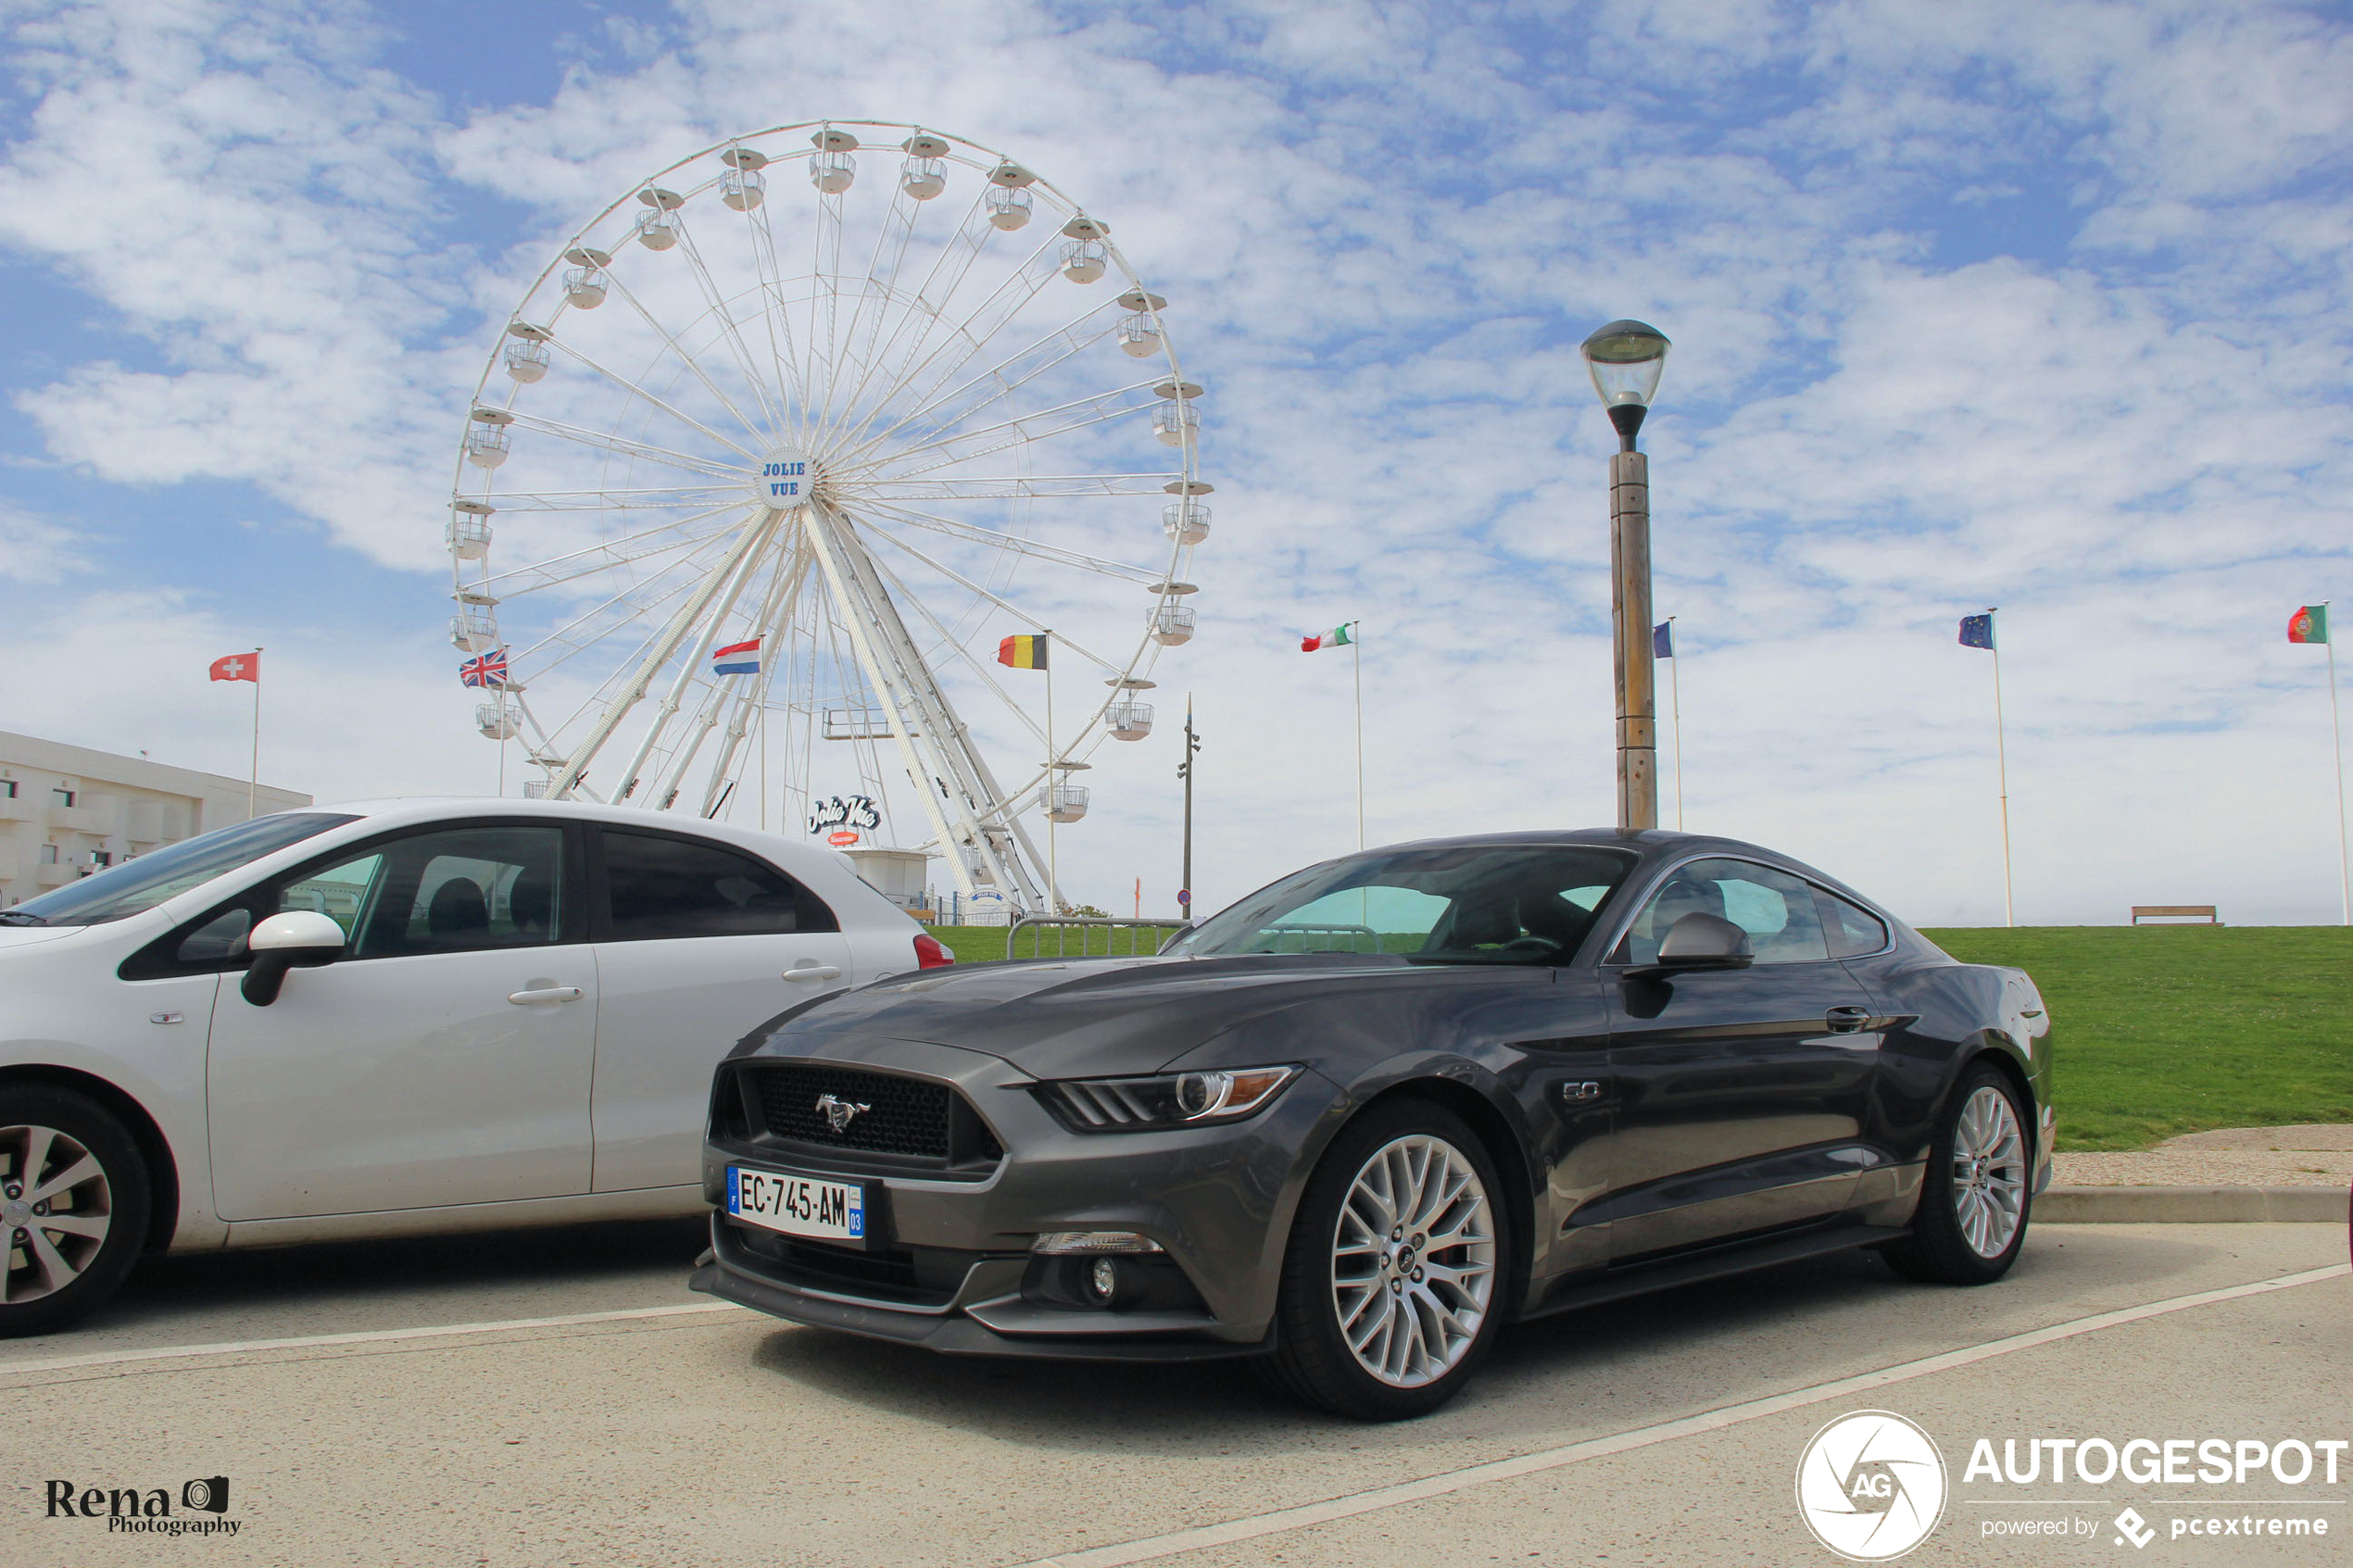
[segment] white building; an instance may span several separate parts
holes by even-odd
[[[116,862],[248,817],[248,782],[0,731],[0,907],[10,906]],[[263,814],[313,804],[311,796],[263,785],[258,792],[258,812]]]

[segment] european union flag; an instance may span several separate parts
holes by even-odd
[[[1670,659],[1674,657],[1671,633],[1671,622],[1655,624],[1653,633],[1655,657],[1658,659]]]
[[[1994,611],[1990,610],[1985,613],[1962,617],[1959,622],[1958,641],[1961,646],[1990,650],[1994,649]]]

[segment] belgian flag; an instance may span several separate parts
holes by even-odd
[[[1044,670],[1049,666],[1049,636],[1042,634],[1015,634],[1001,639],[997,658],[999,662],[1011,668]]]

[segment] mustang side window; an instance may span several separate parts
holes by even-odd
[[[1815,897],[1823,915],[1831,956],[1839,959],[1876,953],[1888,945],[1889,934],[1883,922],[1868,911],[1837,896],[1818,888]]]
[[[1831,956],[1811,885],[1795,876],[1747,861],[1707,859],[1676,869],[1637,918],[1613,960],[1634,964],[1655,963],[1660,944],[1676,921],[1692,912],[1702,912],[1732,922],[1747,933],[1758,965],[1825,960]]]

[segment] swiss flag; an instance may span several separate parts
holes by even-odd
[[[209,677],[212,682],[235,681],[249,681],[258,684],[259,652],[256,651],[231,655],[217,659],[210,665]]]

